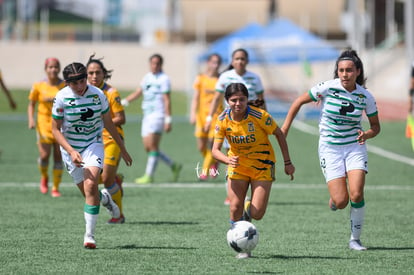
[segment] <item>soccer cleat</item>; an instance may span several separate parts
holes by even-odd
[[[337,208],[332,199],[331,197],[329,200],[329,206],[332,211],[336,211],[337,209]]]
[[[51,192],[51,196],[56,198],[57,197],[61,197],[61,193],[57,190],[52,190]]]
[[[44,194],[48,193],[48,177],[42,177],[40,183],[40,192]]]
[[[145,175],[139,178],[135,179],[135,183],[140,184],[149,184],[153,182],[153,178],[151,176]]]
[[[113,201],[111,196],[107,189],[103,189],[101,190],[102,198],[102,204],[108,211],[112,217],[117,219],[120,218],[121,214],[120,215],[120,210],[116,203]]]
[[[177,163],[174,163],[171,167],[171,169],[173,173],[173,182],[177,182],[180,173],[182,168],[182,165]]]
[[[95,249],[96,247],[96,243],[95,239],[93,235],[85,234],[84,237],[84,248],[89,249]]]
[[[360,240],[350,240],[349,244],[349,248],[352,250],[363,251],[367,250],[367,248],[363,246],[362,245]]]
[[[251,206],[251,199],[248,197],[245,198],[244,207],[243,216],[243,220],[250,222],[251,222],[250,208]]]
[[[111,218],[110,221],[109,219],[107,223],[110,224],[121,224],[125,223],[125,218],[123,214],[121,214],[121,215],[118,219],[116,218]]]
[[[247,253],[238,253],[236,256],[237,259],[246,259],[251,257],[251,255],[252,257],[251,252]]]
[[[119,173],[120,174],[116,174],[115,179],[116,184],[118,185],[121,191],[121,195],[123,198],[123,193],[124,195],[122,184],[124,179],[124,175]]]

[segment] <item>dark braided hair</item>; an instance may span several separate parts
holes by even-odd
[[[87,77],[86,67],[81,63],[75,62],[68,65],[64,68],[62,73],[64,78],[64,79],[67,83],[79,80]]]

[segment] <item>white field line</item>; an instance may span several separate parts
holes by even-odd
[[[123,183],[123,187],[130,188],[193,188],[208,188],[213,189],[217,188],[221,189],[225,189],[224,183],[156,183],[152,184],[140,185],[133,183],[127,183]],[[287,183],[274,183],[272,187],[274,189],[285,189],[289,190],[300,189],[308,190],[313,189],[327,189],[326,184],[309,184]],[[365,188],[367,190],[382,190],[405,191],[414,191],[414,186],[386,185],[366,185]],[[35,188],[39,188],[39,183],[32,182],[22,183],[7,182],[5,183],[0,183],[0,188],[20,187]],[[62,188],[75,188],[73,183],[62,182],[61,185]]]
[[[367,150],[370,152],[391,160],[397,161],[408,165],[414,166],[414,159],[386,150],[376,146],[367,144]],[[298,120],[295,120],[292,126],[299,130],[313,135],[319,135],[319,133],[317,127],[312,126]]]

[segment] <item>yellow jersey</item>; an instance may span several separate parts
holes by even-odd
[[[119,92],[115,88],[108,84],[104,82],[99,88],[102,90],[107,98],[110,109],[111,118],[112,118],[116,115],[113,114],[124,111],[124,109],[121,103],[121,98]],[[103,131],[103,136],[104,144],[106,139],[112,139],[112,138],[109,132],[104,128]],[[116,126],[118,133],[122,136],[120,137],[124,137],[124,132],[121,126]]]
[[[252,106],[248,106],[245,118],[241,121],[234,121],[231,116],[231,109],[227,109],[218,117],[215,129],[215,140],[222,143],[225,137],[230,145],[228,156],[239,156],[239,163],[242,170],[243,167],[260,171],[260,170],[273,169],[276,160],[273,148],[268,136],[272,134],[278,126],[274,119],[265,110]]]
[[[193,85],[193,88],[199,92],[199,97],[197,117],[204,121],[208,115],[210,108],[211,103],[214,98],[216,92],[215,87],[219,77],[210,77],[206,75],[202,74],[197,76]],[[216,115],[220,114],[223,109],[222,104],[220,104],[216,111]]]
[[[38,103],[37,112],[37,130],[44,135],[53,136],[51,131],[52,127],[52,111],[53,101],[58,91],[65,87],[66,85],[64,81],[61,79],[57,85],[52,85],[46,80],[34,83],[29,94],[28,99]]]

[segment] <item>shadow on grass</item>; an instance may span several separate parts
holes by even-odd
[[[414,247],[368,247],[368,251],[373,250],[378,250],[393,251],[397,251],[410,250],[414,250]]]
[[[302,205],[306,206],[317,205],[323,205],[323,203],[321,202],[308,202],[304,201],[300,202],[282,202],[274,201],[267,204],[271,205],[286,206],[298,205],[298,206]]]
[[[160,246],[142,246],[131,244],[133,245],[128,245],[118,246],[114,248],[118,249],[141,250],[195,250],[198,248],[192,247],[183,247],[165,246],[166,247]]]
[[[247,274],[282,274],[285,272],[279,272],[263,271],[250,271],[252,272],[247,272]]]
[[[200,223],[196,222],[178,221],[135,221],[129,222],[128,220],[128,224],[132,224],[147,225],[197,225]]]
[[[347,260],[351,259],[349,257],[343,258],[344,257],[326,256],[304,256],[306,255],[300,256],[295,256],[277,255],[272,255],[268,256],[260,257],[257,258],[268,259],[280,259],[285,260],[304,259],[321,259],[334,260],[338,260],[342,259]]]

